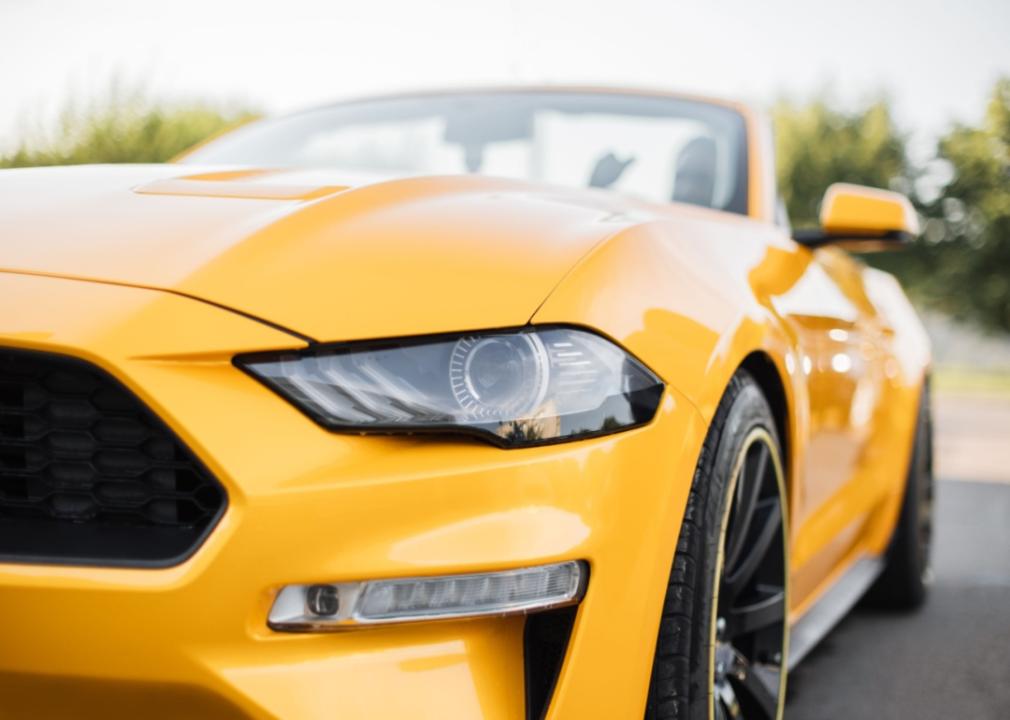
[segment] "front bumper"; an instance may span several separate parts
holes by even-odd
[[[115,374],[172,427],[228,489],[229,508],[204,545],[184,564],[162,570],[0,564],[0,719],[25,717],[498,718],[524,718],[523,617],[410,624],[321,635],[273,633],[265,622],[277,589],[286,584],[490,571],[576,559],[588,561],[592,572],[550,708],[548,718],[631,718],[642,715],[662,599],[686,498],[705,428],[698,411],[670,388],[655,421],[644,428],[594,440],[508,451],[464,439],[334,435],[324,430],[231,364],[237,353],[300,347],[294,337],[221,309],[167,293],[87,282],[0,273],[0,344],[77,355]]]

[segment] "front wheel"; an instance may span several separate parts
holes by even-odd
[[[666,594],[646,709],[646,720],[720,720],[740,717],[749,720],[778,720],[783,715],[788,647],[788,576],[786,498],[779,442],[769,405],[750,375],[742,370],[735,375],[720,404],[705,441],[693,481]]]

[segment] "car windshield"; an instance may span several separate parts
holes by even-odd
[[[251,124],[197,150],[182,162],[203,164],[301,168],[332,168],[349,172],[381,173],[384,177],[472,173],[540,181],[568,186],[604,188],[653,201],[678,201],[741,213],[747,213],[745,124],[740,113],[720,105],[671,97],[619,93],[545,92],[497,92],[407,96],[346,103]]]

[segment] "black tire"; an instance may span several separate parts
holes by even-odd
[[[894,610],[912,610],[922,605],[926,597],[929,584],[934,492],[932,429],[929,380],[923,386],[918,412],[916,432],[900,515],[886,555],[886,567],[866,597],[867,603],[875,607]]]
[[[666,593],[646,707],[646,720],[709,720],[713,717],[780,718],[785,694],[785,659],[788,649],[786,623],[787,594],[785,501],[778,439],[770,407],[751,375],[741,370],[733,378],[720,403],[704,443],[693,480]],[[741,714],[726,713],[727,692]],[[758,616],[752,608],[761,608],[760,625],[749,620]],[[750,551],[762,554],[753,568]]]

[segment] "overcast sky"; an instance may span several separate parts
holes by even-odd
[[[837,101],[850,106],[883,93],[894,101],[899,121],[926,145],[954,119],[977,122],[995,77],[1010,73],[1010,0],[833,0],[711,0],[707,2],[640,0],[173,0],[0,0],[0,150],[11,147],[33,120],[49,118],[70,94],[82,101],[108,91],[112,77],[144,87],[155,97],[207,99],[248,104],[269,112],[281,112],[342,97],[394,89],[506,82],[581,82],[658,86],[769,102],[783,94],[804,98],[826,87]]]

